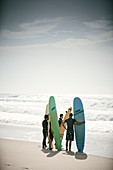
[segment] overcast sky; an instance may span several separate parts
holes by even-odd
[[[113,94],[113,0],[63,0],[11,0],[0,0],[0,93],[11,93],[54,94],[106,94]]]

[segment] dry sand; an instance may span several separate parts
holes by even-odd
[[[87,154],[82,154],[82,155],[72,152],[61,151],[59,152],[55,150],[53,151],[46,150],[42,149],[41,144],[42,143],[37,142],[21,141],[17,140],[5,139],[0,139],[0,170],[45,170],[43,169],[52,170],[76,170],[74,169],[81,170],[113,170],[113,159],[96,156]]]

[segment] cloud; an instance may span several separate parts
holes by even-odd
[[[80,39],[71,38],[67,39],[64,40],[60,41],[59,41],[52,43],[36,44],[32,45],[31,43],[31,45],[17,46],[10,46],[0,47],[1,52],[3,50],[10,51],[14,50],[13,51],[25,49],[37,50],[42,48],[42,49],[47,47],[48,48],[58,48],[62,49],[60,48],[69,49],[73,49],[77,47],[83,47],[96,44],[102,43],[108,41],[107,39],[105,40],[106,39],[101,39],[99,38],[94,40],[93,38],[93,40],[85,39]],[[110,39],[113,40],[113,38]]]
[[[100,30],[98,29],[103,30],[113,30],[113,25],[112,21],[102,19],[98,19],[100,20],[96,20],[91,22],[84,22],[84,25],[88,26],[88,28],[92,29],[96,29]]]
[[[85,38],[86,36],[91,43],[92,44],[100,43],[104,42],[111,41],[113,40],[113,22],[111,21],[105,20],[101,19],[103,20],[96,20],[92,22],[84,22],[84,26],[85,25],[87,30],[88,30],[85,34]]]
[[[11,50],[33,48],[33,49],[46,47],[55,48],[74,48],[80,46],[87,46],[101,43],[111,41],[113,40],[113,36],[112,23],[111,21],[103,20],[97,20],[89,22],[83,22],[83,29],[86,31],[79,30],[79,36],[81,32],[81,38],[80,36],[76,38],[76,37],[70,26],[70,30],[63,30],[59,28],[57,30],[58,25],[63,21],[63,18],[53,18],[55,19],[49,18],[42,18],[44,19],[39,19],[32,22],[26,23],[24,23],[20,25],[19,26],[21,30],[20,32],[12,32],[7,30],[3,30],[1,34],[3,35],[1,36],[11,39],[24,39],[41,37],[50,36],[50,35],[55,37],[53,42],[52,43],[48,42],[44,43],[43,44],[39,42],[39,43],[31,45],[29,43],[23,46],[16,46],[16,45],[11,47],[11,46],[0,47],[1,50],[8,49],[6,50]],[[60,40],[55,39],[58,35],[60,33],[66,35],[64,36],[60,35]],[[67,38],[66,36],[68,33],[69,37]]]
[[[20,24],[20,26],[19,27],[25,30],[30,30],[30,29],[34,30],[38,28],[36,27],[44,26],[45,27],[46,26],[55,24],[61,21],[61,18],[53,18],[55,19],[49,18],[41,18],[43,19],[39,19],[35,20],[32,22]]]
[[[13,32],[15,31],[10,31],[6,29],[5,29],[0,32],[0,36],[1,38],[12,39],[24,39],[35,38],[42,37],[46,35],[50,35],[51,33],[54,34],[54,30],[60,22],[61,22],[62,18],[53,18],[55,19],[47,18],[42,18],[44,19],[39,19],[32,22],[20,24],[20,25],[17,27],[21,30],[17,32],[18,31]]]

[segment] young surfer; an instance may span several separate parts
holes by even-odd
[[[59,128],[61,126],[63,119],[62,121],[63,117],[63,114],[60,114],[60,117],[58,123],[59,121]]]
[[[44,119],[42,123],[43,131],[43,150],[46,146],[47,148],[46,142],[46,138],[48,135],[48,124],[47,119],[48,121],[48,115],[45,115],[44,117],[45,121]]]
[[[69,115],[69,118],[64,121],[62,125],[63,125],[63,126],[67,131],[66,136],[66,151],[68,151],[68,141],[70,141],[69,146],[69,151],[71,151],[71,146],[73,140],[74,142],[74,130],[73,126],[74,124],[79,125],[83,124],[86,122],[84,121],[80,123],[79,123],[74,119],[72,118],[73,114],[71,112]],[[66,128],[64,125],[66,122],[67,124],[67,130]]]

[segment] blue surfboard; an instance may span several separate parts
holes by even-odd
[[[85,140],[85,124],[79,125],[74,124],[75,131],[75,135],[77,148],[79,152],[83,152]],[[75,99],[74,97],[73,104],[73,109],[74,119],[79,123],[85,121],[84,110],[82,102],[80,98],[76,97]]]

